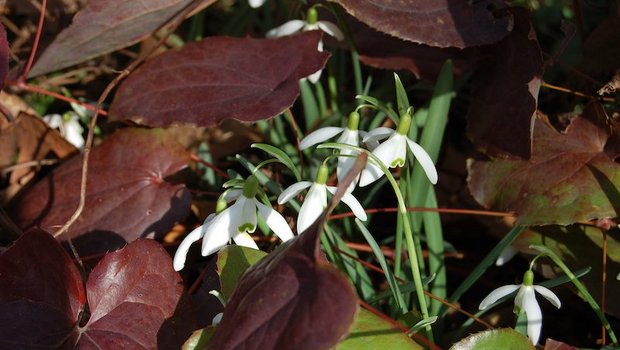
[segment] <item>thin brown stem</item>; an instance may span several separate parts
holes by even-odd
[[[21,77],[21,80],[24,81],[26,80],[31,69],[35,58],[39,43],[44,23],[45,17],[46,12],[47,0],[42,0],[39,19],[34,41],[33,46],[24,71]]]

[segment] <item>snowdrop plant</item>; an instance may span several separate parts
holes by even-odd
[[[249,6],[253,8],[258,8],[262,6],[266,1],[267,0],[248,0]]]
[[[278,203],[282,204],[287,202],[293,198],[306,188],[309,188],[307,195],[301,207],[297,221],[297,228],[298,234],[302,233],[315,222],[327,206],[327,191],[333,195],[338,188],[334,186],[327,186],[326,183],[329,173],[326,165],[322,164],[319,168],[314,182],[302,181],[296,183],[290,186],[282,192],[278,198]],[[367,217],[363,208],[357,199],[350,193],[344,193],[342,200],[352,211],[355,216],[362,221],[366,221]]]
[[[407,153],[407,148],[411,151],[422,167],[431,183],[436,184],[438,180],[438,174],[432,160],[426,151],[419,145],[407,137],[412,121],[411,111],[407,110],[401,117],[398,126],[396,130],[390,128],[382,127],[377,128],[369,132],[363,139],[364,142],[369,142],[378,141],[386,138],[388,139],[375,148],[372,152],[383,164],[389,168],[401,167],[405,165]],[[367,186],[382,177],[384,173],[377,164],[369,162],[367,166],[362,172],[359,183],[360,187]]]
[[[80,150],[84,147],[85,141],[83,134],[84,130],[79,121],[79,117],[77,113],[71,111],[64,114],[65,115],[55,114],[45,115],[43,119],[51,128],[58,129],[60,133],[66,140]]]
[[[349,116],[347,127],[326,127],[315,130],[302,139],[299,145],[299,150],[304,150],[312,146],[325,141],[339,134],[337,142],[353,146],[359,146],[360,137],[366,136],[366,132],[358,130],[360,118],[359,112],[353,111]],[[360,152],[351,149],[341,149],[339,152],[338,163],[336,172],[338,180],[341,181],[351,169],[355,162],[354,156]],[[350,193],[355,187],[357,182],[353,182],[351,186],[348,190]]]
[[[186,256],[190,245],[201,238],[203,239],[201,252],[203,256],[207,256],[218,251],[232,239],[236,244],[256,249],[258,248],[249,233],[253,233],[257,225],[257,212],[261,215],[270,229],[283,241],[293,238],[293,234],[285,219],[276,211],[260,202],[255,198],[259,190],[259,183],[255,176],[250,175],[244,183],[242,189],[232,189],[226,192],[218,202],[215,215],[207,217],[204,224],[191,232],[183,241],[177,250],[173,262],[176,271],[183,269]],[[236,201],[230,207],[226,208],[226,201]]]
[[[542,286],[533,284],[534,278],[532,270],[527,270],[524,275],[522,284],[518,285],[508,285],[500,287],[492,291],[479,305],[480,310],[486,309],[500,299],[518,290],[515,300],[515,306],[514,311],[517,315],[522,310],[525,312],[527,320],[527,335],[535,346],[539,342],[542,325],[542,313],[535,295],[536,291],[558,308],[561,308],[561,303],[557,296],[550,290]]]
[[[317,11],[315,7],[311,7],[307,12],[306,21],[297,19],[289,21],[277,27],[270,30],[266,33],[266,37],[276,37],[287,36],[302,31],[302,32],[314,30],[320,30],[340,41],[344,39],[344,35],[340,29],[335,24],[328,21],[319,21]],[[306,78],[315,84],[320,78],[322,71],[321,69]],[[323,52],[323,44],[321,39],[318,45],[318,51]]]

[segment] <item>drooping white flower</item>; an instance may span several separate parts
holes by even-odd
[[[354,111],[349,116],[348,125],[346,128],[338,127],[326,127],[315,130],[302,139],[299,145],[300,150],[306,149],[314,145],[325,141],[335,136],[340,134],[336,142],[354,146],[359,146],[360,136],[365,136],[366,132],[358,130],[360,115]],[[340,183],[344,178],[354,165],[356,160],[353,156],[359,154],[356,150],[342,149],[338,153],[343,156],[338,156],[337,177]],[[348,190],[350,193],[355,187],[357,181],[353,181]]]
[[[344,35],[340,29],[335,24],[328,21],[318,21],[318,14],[315,8],[311,7],[307,13],[306,20],[292,20],[285,23],[278,27],[271,29],[266,33],[266,37],[278,37],[287,36],[302,31],[302,32],[314,30],[320,30],[340,41],[344,39]],[[320,70],[307,77],[312,83],[316,83],[320,78],[322,70]],[[318,51],[323,52],[323,44],[321,39],[318,45]]]
[[[431,183],[436,184],[438,179],[438,175],[436,169],[432,160],[426,151],[419,145],[407,137],[412,120],[410,113],[405,113],[401,118],[397,130],[381,127],[370,131],[363,139],[364,142],[371,142],[389,138],[371,151],[387,168],[402,167],[405,163],[407,152],[407,148],[409,148],[424,170]],[[384,174],[380,167],[372,162],[368,162],[366,168],[362,171],[359,184],[361,188],[381,178]]]
[[[479,310],[484,310],[501,298],[510,294],[518,290],[515,300],[515,307],[514,311],[518,314],[521,310],[525,311],[527,320],[527,332],[528,336],[534,345],[538,343],[540,336],[542,325],[542,313],[535,296],[535,292],[539,293],[553,304],[556,308],[561,308],[561,303],[557,296],[550,290],[542,286],[533,284],[533,272],[529,270],[524,273],[523,281],[521,285],[508,285],[500,287],[491,292],[479,305]]]
[[[43,119],[51,128],[58,129],[60,133],[66,140],[80,150],[84,147],[85,141],[83,134],[84,130],[79,121],[79,116],[74,112],[70,111],[63,115],[57,114],[52,114],[44,116]]]
[[[307,195],[300,209],[297,221],[297,228],[298,234],[302,233],[312,225],[319,217],[327,206],[327,191],[333,195],[336,191],[337,187],[331,186],[327,186],[326,183],[328,176],[328,168],[324,165],[320,165],[315,182],[303,181],[293,184],[283,191],[278,198],[278,203],[281,204],[287,202],[305,189],[309,188]],[[350,193],[344,193],[342,200],[352,211],[355,216],[364,222],[367,218],[367,215],[358,200]]]
[[[258,8],[262,6],[266,1],[267,0],[248,0],[250,7],[254,8]]]
[[[257,245],[249,234],[255,231],[257,223],[257,211],[262,216],[267,224],[281,240],[286,241],[293,238],[293,234],[285,219],[279,213],[258,201],[255,197],[258,190],[258,181],[252,174],[245,182],[243,190],[229,190],[218,203],[215,214],[211,214],[205,221],[203,225],[193,230],[182,242],[174,256],[173,263],[174,268],[178,271],[183,268],[188,250],[191,244],[203,238],[201,255],[206,256],[216,252],[227,244],[232,239],[235,244],[257,249]],[[234,200],[234,204],[227,208],[225,203]]]

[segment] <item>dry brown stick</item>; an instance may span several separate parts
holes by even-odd
[[[140,65],[161,46],[180,24],[184,21],[186,16],[190,14],[197,7],[203,5],[203,0],[194,0],[180,11],[168,21],[156,29],[154,33],[165,27],[171,26],[166,36],[162,38],[146,53],[133,62],[108,84],[103,92],[100,96],[97,102],[97,108],[91,120],[84,150],[81,179],[80,196],[78,207],[70,218],[63,226],[63,227],[54,233],[55,238],[67,232],[79,217],[84,209],[86,198],[86,186],[88,175],[88,165],[93,142],[95,128],[100,109],[110,93],[120,82]],[[69,243],[76,258],[79,263],[79,257],[69,239]]]

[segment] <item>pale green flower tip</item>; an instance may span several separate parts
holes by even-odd
[[[329,172],[328,168],[323,163],[319,168],[315,179],[315,183],[322,185],[326,184],[328,178]]]
[[[315,7],[308,8],[306,21],[309,25],[316,24],[318,20],[318,13]]]
[[[524,274],[523,278],[523,282],[522,284],[526,286],[532,286],[534,281],[534,275],[532,271],[531,270],[527,270]]]
[[[359,127],[360,117],[359,113],[356,111],[354,111],[349,114],[348,126],[347,127],[348,129],[353,131],[358,130]]]
[[[258,190],[259,185],[258,180],[254,175],[251,175],[246,179],[243,190],[243,195],[247,198],[253,198],[255,197]]]
[[[408,110],[404,115],[402,115],[398,126],[396,130],[397,133],[404,136],[408,135],[409,131],[412,121],[412,117]]]

